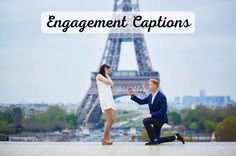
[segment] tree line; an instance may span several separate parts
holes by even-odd
[[[228,105],[224,107],[210,108],[203,106],[198,106],[192,110],[187,108],[180,111],[172,111],[168,113],[169,121],[171,125],[184,127],[184,130],[189,130],[198,133],[204,133],[210,134],[215,131],[221,141],[236,141],[236,104]],[[16,134],[22,132],[47,132],[60,131],[66,128],[71,129],[76,129],[78,126],[77,115],[74,113],[68,113],[60,107],[56,105],[57,106],[50,106],[46,111],[37,113],[26,114],[21,108],[17,107],[4,111],[0,111],[0,138],[2,134],[3,135]]]
[[[217,135],[218,136],[218,140],[223,141],[236,141],[236,104],[231,104],[233,105],[228,105],[224,107],[209,108],[201,105],[196,107],[195,109],[188,109],[188,108],[180,110],[179,112],[175,111],[169,112],[168,114],[170,121],[171,124],[176,125],[183,125],[185,130],[190,130],[196,133],[205,133],[210,134],[214,131]]]
[[[14,134],[19,133],[23,131],[36,132],[43,132],[60,131],[66,128],[71,129],[77,128],[77,117],[75,113],[67,113],[67,112],[57,105],[53,106],[50,106],[46,111],[37,113],[27,114],[21,108],[17,107],[15,107],[6,111],[2,112],[0,112],[0,134]]]

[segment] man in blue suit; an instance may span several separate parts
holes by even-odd
[[[132,100],[141,105],[146,104],[148,104],[151,117],[145,118],[143,119],[143,123],[145,127],[150,140],[149,142],[144,145],[151,145],[158,144],[166,142],[171,142],[177,140],[181,141],[184,145],[184,140],[179,133],[174,134],[176,135],[165,137],[160,137],[161,130],[162,126],[166,123],[168,123],[167,110],[167,101],[165,96],[162,92],[158,90],[159,86],[159,81],[155,79],[150,79],[149,82],[149,91],[151,92],[148,96],[143,99],[141,99],[135,95],[134,96],[134,92],[132,88],[129,88],[128,91],[129,95],[131,95],[131,100]]]

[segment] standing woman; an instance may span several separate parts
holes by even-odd
[[[99,72],[96,77],[97,86],[98,90],[100,104],[102,112],[105,113],[106,119],[106,121],[104,129],[104,133],[102,139],[102,144],[105,145],[112,145],[112,141],[109,140],[109,135],[110,131],[113,121],[114,117],[115,105],[112,93],[111,87],[113,84],[113,83],[109,75],[110,75],[111,71],[111,67],[109,65],[105,64],[103,64],[100,68]]]

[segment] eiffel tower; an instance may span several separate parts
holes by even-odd
[[[110,76],[114,83],[112,90],[114,99],[123,96],[127,96],[127,91],[128,87],[132,87],[139,96],[144,96],[147,91],[148,81],[151,78],[159,79],[159,75],[158,71],[153,70],[147,49],[143,34],[134,34],[130,33],[124,34],[119,33],[114,35],[114,34],[109,33],[105,48],[99,67],[105,63],[111,65],[112,72]],[[97,72],[91,72],[91,84],[77,111],[78,119],[79,124],[85,126],[89,128],[97,127],[101,120],[102,113],[100,107],[97,90],[96,79]],[[138,65],[138,71],[134,70],[128,71],[118,71],[119,60],[120,56],[121,46],[122,42],[133,42],[136,56],[136,60]],[[115,0],[114,7],[113,11],[126,12],[139,12],[139,5],[138,0]]]

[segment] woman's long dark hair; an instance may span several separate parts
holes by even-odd
[[[99,75],[100,74],[107,78],[105,72],[105,68],[109,68],[108,69],[112,67],[108,66],[110,65],[104,64],[100,67],[99,71]]]

